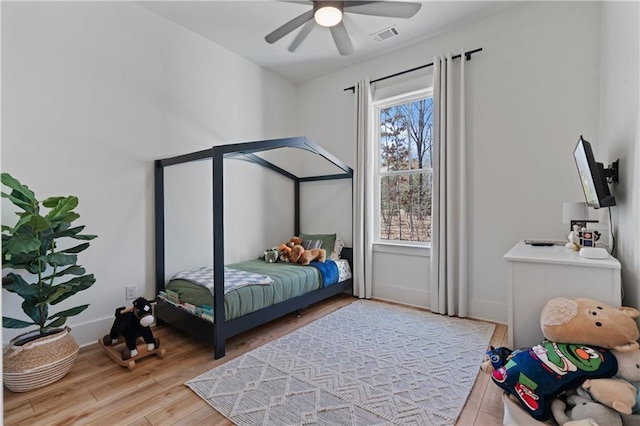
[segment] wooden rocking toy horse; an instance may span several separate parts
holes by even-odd
[[[153,354],[163,357],[166,353],[165,348],[161,348],[159,339],[154,338],[150,325],[154,322],[152,303],[140,296],[133,302],[133,306],[128,308],[120,307],[116,309],[114,322],[110,332],[98,341],[107,356],[117,364],[131,369],[135,367],[135,361]]]

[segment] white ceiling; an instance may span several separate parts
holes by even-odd
[[[293,54],[287,50],[299,30],[294,31],[275,43],[269,45],[264,39],[265,35],[297,16],[313,8],[311,1],[241,1],[142,1],[138,4],[180,25],[245,58],[294,82],[301,83],[333,71],[433,36],[451,27],[464,24],[504,9],[515,3],[506,1],[425,1],[416,15],[408,19],[378,17],[345,13],[344,22],[356,52],[348,57],[339,55],[328,28],[317,25]],[[382,41],[375,41],[371,35],[394,25],[401,35]]]

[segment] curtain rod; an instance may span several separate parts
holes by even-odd
[[[433,66],[433,62],[410,69],[399,72],[379,78],[372,80],[371,83],[377,82],[398,76],[418,70]],[[466,60],[471,60],[471,55],[478,52],[483,51],[482,47],[474,50],[468,51],[464,53]],[[343,91],[351,91],[355,94],[355,85],[347,88],[343,89]],[[460,58],[463,54],[459,54],[452,57],[452,59]]]

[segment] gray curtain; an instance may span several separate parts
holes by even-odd
[[[464,70],[465,56],[463,51],[460,60],[453,61],[451,53],[434,58],[433,91],[434,106],[433,193],[432,230],[430,305],[432,311],[438,313],[466,317],[468,300],[467,253],[468,242],[467,231],[467,214],[465,108],[465,95],[464,90],[465,74]]]
[[[364,79],[357,82],[355,86],[356,133],[356,150],[355,157],[356,161],[354,182],[353,207],[354,241],[354,295],[360,298],[372,298],[372,245],[374,229],[374,167],[376,163],[375,148],[373,138],[373,100],[372,89],[369,79]]]

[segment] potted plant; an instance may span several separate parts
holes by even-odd
[[[12,226],[2,224],[2,261],[3,271],[2,286],[6,290],[23,298],[22,309],[29,321],[3,316],[3,328],[23,328],[35,325],[37,329],[14,338],[5,349],[3,357],[3,376],[5,385],[12,391],[21,392],[41,387],[64,377],[73,364],[79,347],[69,332],[69,327],[62,327],[68,318],[85,311],[87,304],[53,313],[48,309],[96,283],[93,274],[87,274],[84,268],[77,264],[77,255],[89,247],[89,240],[95,239],[95,235],[81,234],[86,226],[71,226],[80,215],[74,211],[78,204],[78,198],[74,196],[51,197],[39,202],[32,190],[7,173],[1,173],[1,183],[12,190],[8,193],[2,192],[2,197],[11,201],[17,208],[18,221]],[[6,269],[16,271],[6,273]]]

